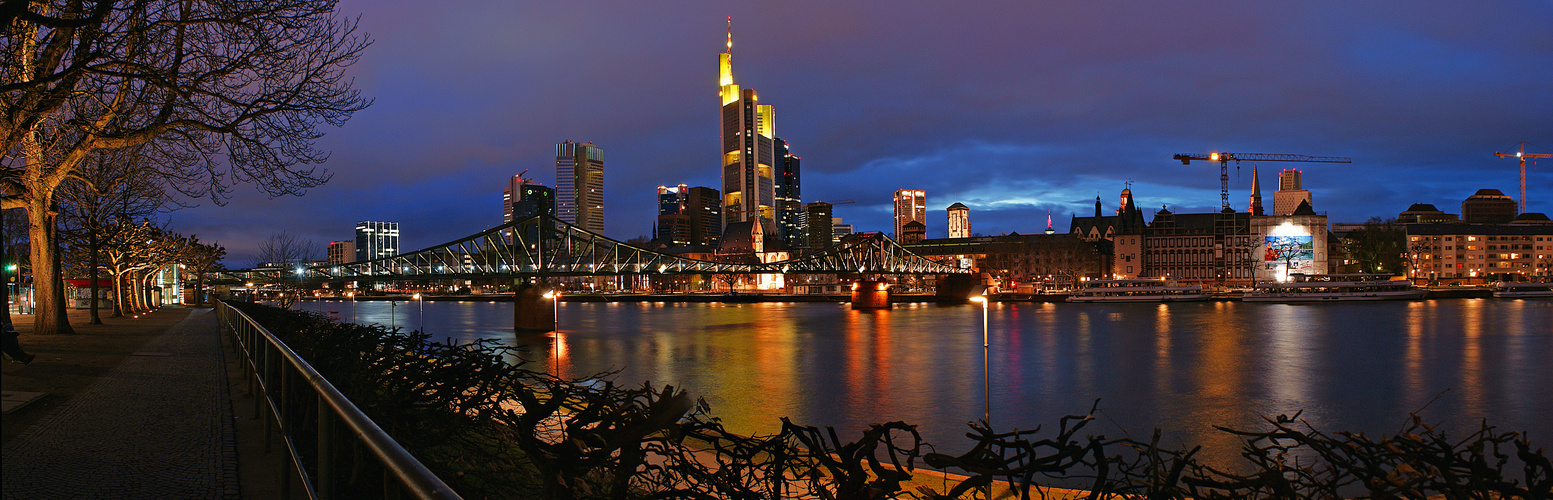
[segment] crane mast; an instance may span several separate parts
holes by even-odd
[[[1500,158],[1513,156],[1519,158],[1520,174],[1520,188],[1519,213],[1525,213],[1527,208],[1525,199],[1526,195],[1526,179],[1525,174],[1526,158],[1553,158],[1553,154],[1533,153],[1525,153],[1525,142],[1521,141],[1519,145],[1519,151],[1515,153],[1504,153],[1496,152],[1495,156]]]
[[[1341,163],[1352,163],[1351,158],[1340,157],[1311,156],[1295,154],[1237,153],[1220,153],[1216,152],[1206,154],[1186,153],[1173,155],[1173,159],[1180,160],[1184,165],[1188,165],[1192,160],[1220,162],[1221,198],[1221,209],[1229,209],[1228,182],[1227,166],[1229,161],[1250,161],[1308,162]]]

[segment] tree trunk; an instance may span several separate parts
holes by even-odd
[[[99,313],[99,305],[100,287],[98,281],[99,274],[98,265],[98,254],[99,250],[98,235],[95,229],[90,229],[91,232],[89,246],[89,262],[90,272],[89,272],[91,296],[91,302],[89,307],[90,313],[90,319],[89,324],[102,324]]]
[[[4,209],[0,209],[0,307],[4,308],[0,312],[0,322],[7,324],[12,324],[10,312],[10,284],[13,276],[19,276],[19,273],[12,273],[8,264],[10,260],[8,245],[9,241],[5,236]],[[21,270],[19,264],[17,270]],[[19,277],[16,283],[20,283]]]
[[[128,313],[125,307],[125,289],[124,285],[123,272],[116,269],[117,272],[113,273],[114,289],[115,298],[113,306],[112,317],[121,317]]]
[[[34,334],[75,334],[68,321],[64,299],[63,281],[58,264],[57,229],[55,222],[56,214],[49,209],[47,200],[37,197],[31,200],[28,208],[29,236],[32,242],[30,250],[33,273],[34,296],[36,303]]]

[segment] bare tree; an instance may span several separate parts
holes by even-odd
[[[317,259],[320,252],[320,246],[314,241],[304,239],[283,231],[278,233],[273,233],[260,242],[256,259],[260,264],[300,264]]]
[[[185,252],[180,256],[180,260],[195,277],[195,295],[193,299],[196,306],[205,304],[204,291],[204,283],[205,275],[212,271],[222,268],[221,260],[225,257],[226,251],[219,243],[205,244],[198,241],[197,235],[190,235],[190,244]]]
[[[0,134],[7,168],[0,170],[0,208],[27,208],[35,289],[40,300],[35,332],[70,333],[65,316],[56,245],[55,192],[95,152],[147,145],[151,168],[182,194],[224,202],[237,182],[252,183],[270,196],[297,195],[328,180],[329,174],[316,166],[328,157],[314,147],[320,123],[338,126],[369,104],[343,75],[369,45],[352,20],[338,18],[332,0],[275,0],[259,2],[227,0],[80,0],[67,2],[8,1],[0,11],[6,42],[0,50],[5,76],[0,88]]]
[[[116,231],[133,226],[116,223],[120,220],[147,219],[171,202],[159,181],[147,170],[140,167],[140,147],[99,152],[81,166],[76,176],[60,186],[55,195],[61,201],[60,220],[60,236],[74,251],[74,261],[87,271],[92,299],[90,306],[90,324],[101,324],[98,301],[100,297],[98,271],[102,267],[101,254],[103,245],[117,237]]]

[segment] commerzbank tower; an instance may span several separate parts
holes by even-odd
[[[731,63],[732,38],[730,16],[727,48],[720,56],[721,138],[721,168],[723,207],[723,228],[733,223],[749,221],[758,217],[763,232],[772,233],[776,207],[774,169],[777,159],[775,153],[774,111],[772,106],[758,104],[758,97],[754,89],[741,87],[735,83]]]

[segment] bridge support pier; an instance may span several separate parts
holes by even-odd
[[[549,293],[556,288],[548,284],[536,284],[526,283],[518,287],[514,301],[514,328],[517,333],[530,333],[555,331],[557,326],[556,314],[558,309],[558,293]]]
[[[871,309],[891,309],[889,287],[889,283],[881,280],[859,280],[853,284],[851,296],[852,309],[856,310]]]

